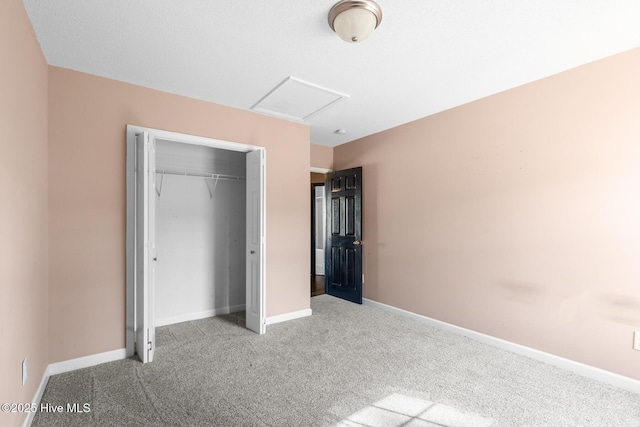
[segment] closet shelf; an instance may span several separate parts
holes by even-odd
[[[246,180],[246,178],[244,177],[232,175],[220,174],[196,173],[165,170],[156,170],[156,173],[161,174],[185,176],[205,178],[224,180],[231,180],[235,181],[240,180]]]
[[[156,192],[159,198],[161,197],[162,187],[164,175],[172,175],[205,178],[205,182],[211,199],[212,199],[219,180],[230,181],[245,181],[246,177],[222,174],[217,174],[197,173],[173,171],[169,170],[156,170],[156,174],[161,174],[160,182],[156,184]],[[213,180],[211,187],[209,180]]]

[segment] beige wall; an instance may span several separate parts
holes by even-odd
[[[21,0],[0,1],[0,146],[0,260],[0,402],[31,402],[48,363],[47,299],[47,85],[47,66]],[[24,414],[8,414],[0,412],[0,426],[22,425]],[[28,381],[22,386],[21,365],[25,356],[28,361]]]
[[[310,163],[311,167],[314,167],[326,169],[333,169],[333,148],[327,146],[316,144],[310,144]]]
[[[640,329],[640,109],[640,48],[334,148],[334,168],[364,166],[364,245],[365,297],[640,380],[640,352],[632,350],[632,332]]]
[[[118,82],[61,68],[49,67],[50,215],[50,363],[122,348],[125,343],[125,126],[129,124],[262,146],[267,148],[267,254],[266,291],[267,315],[271,316],[309,308],[308,272],[309,262],[309,129],[303,125]]]

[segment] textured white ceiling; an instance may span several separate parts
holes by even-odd
[[[640,46],[640,0],[379,0],[384,15],[382,24],[367,41],[351,45],[339,39],[327,25],[327,13],[336,0],[232,0],[23,0],[49,64],[247,110],[289,75],[351,96],[308,119],[312,142],[334,146],[383,130],[601,58]],[[349,130],[345,136],[333,133],[338,128]]]

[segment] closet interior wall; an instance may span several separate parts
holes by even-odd
[[[157,257],[155,281],[155,325],[159,326],[232,312],[245,310],[245,291],[246,169],[245,153],[169,141],[156,140],[156,237]]]

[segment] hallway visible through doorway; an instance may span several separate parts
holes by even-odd
[[[313,275],[312,273],[311,278],[311,297],[312,297],[325,294],[325,276],[323,275]]]
[[[324,199],[324,182],[327,175],[313,172],[310,175],[311,189],[311,261],[310,282],[311,297],[324,294],[325,279],[324,274],[324,252],[325,230],[325,211],[326,207]]]

